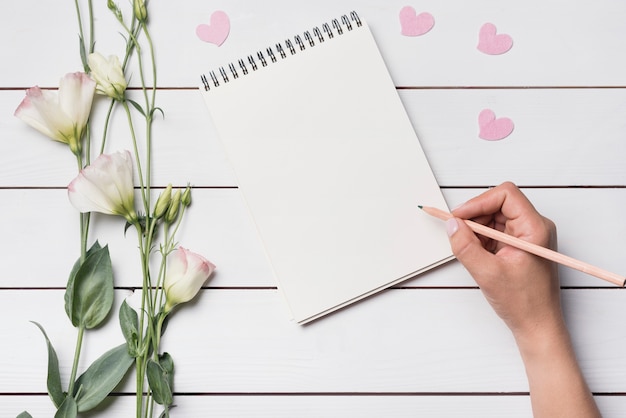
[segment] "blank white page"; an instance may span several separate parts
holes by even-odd
[[[229,82],[224,83],[217,70],[220,85],[201,90],[275,274],[278,286],[285,296],[295,321],[304,323],[379,291],[448,260],[452,256],[442,223],[427,216],[418,209],[419,204],[445,208],[446,204],[368,27],[351,22],[353,29],[333,36],[311,46],[305,41],[305,49],[286,56],[264,66],[257,61],[258,69],[233,78],[227,67]]]

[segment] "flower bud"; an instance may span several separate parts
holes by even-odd
[[[112,11],[115,16],[116,16],[117,20],[121,22],[123,18],[122,17],[122,13],[118,6],[117,5],[113,0],[108,0],[107,2],[107,6],[110,11]]]
[[[146,21],[147,17],[147,9],[144,0],[133,0],[133,8],[134,14],[138,21],[142,22]]]
[[[181,194],[180,190],[176,190],[176,191],[172,197],[168,210],[165,216],[165,222],[170,223],[175,221],[178,214],[181,200]]]
[[[191,188],[192,187],[188,186],[187,187],[182,195],[181,200],[182,205],[186,207],[189,207],[191,204]]]
[[[160,195],[155,205],[153,216],[155,219],[159,219],[165,215],[170,206],[171,201],[171,197],[172,185],[168,184],[166,188]]]

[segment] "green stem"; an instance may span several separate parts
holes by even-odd
[[[126,47],[126,53],[122,63],[122,68],[125,70],[129,59],[136,45],[138,45],[137,41],[137,37],[141,28],[136,26],[137,21],[134,17],[131,23],[131,27],[129,28],[125,25],[123,21],[120,22],[126,31],[128,32],[129,36]]]
[[[79,4],[78,0],[75,0],[75,5],[76,13],[78,20],[79,31],[79,35],[83,40],[83,29],[81,16]]]
[[[85,329],[84,325],[79,325],[73,362],[68,389],[69,396],[74,396],[74,389],[84,337]],[[88,236],[90,217],[90,213],[80,213],[80,263],[83,263],[86,257]],[[81,51],[85,51],[84,36],[82,21],[78,0],[75,0],[75,5],[78,22],[81,46]],[[90,37],[90,44],[93,44],[93,14],[91,0],[89,0]],[[89,124],[87,124],[86,131],[87,152],[86,150],[87,162],[89,162],[90,144],[90,133]],[[83,159],[81,153],[76,153],[78,173],[83,169]],[[86,73],[88,69],[86,61],[82,62]],[[84,57],[81,52],[81,59]]]
[[[83,70],[88,73],[89,69],[88,64],[86,60],[86,55],[93,52],[95,44],[94,41],[94,18],[92,0],[88,0],[89,22],[89,46],[87,47],[85,43],[84,32],[81,14],[80,10],[79,1],[75,0],[76,15],[78,19],[79,33],[81,45],[81,58],[83,66]]]
[[[111,101],[105,118],[102,138],[100,150],[100,154],[104,153],[107,136],[108,132],[109,124],[113,109],[116,102],[115,99],[111,99]]]
[[[155,305],[160,308],[163,306],[165,289],[163,287],[164,279],[167,266],[167,256],[171,251],[168,245],[169,237],[169,224],[166,223],[164,227],[164,242],[163,246],[161,250],[161,263],[157,280],[157,287],[156,285],[157,292],[155,295]]]
[[[143,404],[143,390],[144,378],[145,374],[143,364],[143,357],[139,356],[136,360],[136,418],[142,418]]]
[[[144,414],[144,418],[152,417],[154,403],[152,398],[151,391],[149,391],[147,395],[146,403],[147,405],[146,410]]]
[[[168,315],[162,312],[158,314],[158,319],[153,340],[153,355],[152,357],[155,362],[159,362],[160,345],[162,329],[163,324],[167,316]],[[147,401],[147,409],[145,417],[152,417],[153,410],[154,406],[154,401],[149,390]]]
[[[89,20],[90,24],[89,33],[90,38],[89,41],[89,52],[92,53],[94,52],[95,43],[94,40],[94,20],[93,7],[92,0],[88,0]]]
[[[153,401],[149,386],[145,386],[145,379],[148,356],[151,352],[158,360],[158,350],[160,343],[160,333],[162,328],[164,317],[155,311],[160,310],[163,293],[161,286],[165,269],[165,258],[162,262],[155,289],[150,274],[150,259],[157,220],[150,217],[151,209],[151,197],[152,125],[155,108],[156,92],[157,88],[156,67],[153,44],[145,22],[140,22],[133,17],[130,28],[119,18],[121,24],[128,33],[126,52],[123,62],[123,69],[125,69],[132,52],[136,52],[141,88],[145,104],[142,112],[145,119],[145,172],[142,168],[138,150],[138,146],[129,107],[126,100],[123,104],[129,123],[137,168],[146,221],[143,229],[140,224],[135,225],[137,229],[143,276],[140,327],[139,331],[142,344],[142,353],[137,359],[137,367],[136,414],[138,418],[151,416],[153,411]],[[142,30],[147,40],[152,67],[152,82],[151,93],[146,82],[144,64],[141,48],[137,39]],[[144,400],[144,386],[148,392]],[[170,252],[167,246],[164,257]],[[172,242],[166,238],[166,243]]]
[[[122,102],[122,103],[126,113],[130,131],[132,141],[139,179],[142,198],[145,213],[149,213],[149,202],[147,197],[147,193],[144,181],[143,172],[139,155],[138,145],[131,114],[127,101]]]
[[[176,235],[179,229],[186,210],[186,205],[181,205],[180,213],[179,214],[177,218],[176,224],[174,228],[174,232],[171,235],[171,243],[173,247],[174,241],[175,235]]]
[[[168,315],[164,313],[160,313],[159,318],[157,324],[157,333],[155,339],[154,346],[153,359],[158,362],[159,358],[160,348],[161,334],[162,330],[162,326],[167,316]]]
[[[69,384],[68,393],[73,396],[74,385],[75,383],[80,355],[81,352],[85,329],[82,324],[78,329],[78,333],[75,351],[73,364]]]
[[[88,247],[88,238],[89,228],[91,213],[86,213],[80,214],[81,242],[81,265],[85,260]]]
[[[80,247],[80,261],[82,265],[86,257],[88,234],[90,217],[90,213],[79,213],[79,221]],[[79,173],[83,167],[83,163],[81,155],[76,155],[77,167]]]
[[[88,122],[85,127],[84,137],[85,147],[85,153],[84,151],[85,157],[85,165],[90,165],[91,157],[91,135],[90,120],[88,120]]]
[[[152,89],[151,108],[154,109],[155,102],[156,98],[157,82],[157,77],[156,64],[152,39],[145,22],[142,26],[143,26],[143,30],[148,44],[151,60],[152,70]]]
[[[145,79],[144,63],[138,46],[136,46],[138,52],[137,56],[141,85],[145,103],[146,135],[146,166],[145,179],[147,192],[146,201],[146,213],[149,213],[150,208],[151,172],[151,155],[152,151],[151,142],[152,124],[156,91],[156,72],[152,42],[145,22],[140,23],[147,40],[151,58],[153,79],[152,94],[151,98],[148,97],[147,86]]]
[[[137,357],[136,364],[136,412],[137,418],[141,418],[144,404],[143,396],[143,392],[146,369],[146,361],[151,343],[152,334],[152,330],[148,329],[144,336],[144,329],[153,327],[150,320],[146,325],[146,316],[152,317],[153,308],[151,302],[151,281],[149,271],[149,254],[151,243],[150,234],[145,235],[140,224],[136,223],[135,225],[138,236],[138,240],[140,252],[143,279],[142,284],[142,291],[140,315],[139,336],[139,341],[141,341],[141,355]]]
[[[149,256],[146,255],[146,251],[149,251],[149,242],[144,242],[144,234],[141,226],[137,223],[135,226],[137,231],[140,254],[143,280],[142,278],[142,299],[140,315],[139,337],[139,341],[143,341],[143,332],[145,325],[145,318],[146,314],[151,314],[152,307],[151,306],[149,294],[151,287],[151,281],[149,271]],[[146,309],[146,301],[148,306]]]
[[[78,0],[75,0],[75,4],[76,14],[78,20],[79,34],[81,46],[80,45],[81,55],[81,59],[83,64],[83,68],[86,73],[88,70],[87,61],[83,60],[83,56],[82,51],[85,51],[84,38],[84,34],[82,21],[80,9]]]

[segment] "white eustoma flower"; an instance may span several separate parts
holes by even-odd
[[[97,84],[96,89],[97,92],[117,100],[123,100],[125,91],[127,87],[127,83],[119,60],[117,56],[112,55],[107,58],[96,52],[89,54],[87,60],[91,71],[91,75],[95,80]]]
[[[68,186],[68,194],[70,201],[75,208],[81,212],[96,212],[122,216],[132,223],[138,219],[134,207],[133,165],[131,155],[129,151],[110,154],[102,154],[95,159],[92,164],[84,168],[79,174]]]
[[[166,297],[166,303],[164,308],[164,312],[169,312],[174,306],[191,300],[199,291],[202,286],[217,267],[203,257],[180,246],[176,251],[170,254],[167,259],[167,267],[164,282],[164,289]]]
[[[36,86],[26,90],[26,96],[15,111],[15,115],[34,128],[54,140],[68,144],[73,153],[77,155],[81,152],[81,138],[89,117],[95,91],[96,83],[87,74],[80,72],[66,74],[61,80],[58,91],[43,90]]]

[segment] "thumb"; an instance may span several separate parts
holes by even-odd
[[[492,258],[494,255],[483,248],[482,244],[478,238],[465,222],[457,218],[451,218],[445,222],[453,254],[461,262],[471,275],[475,277],[489,265],[493,262]]]

